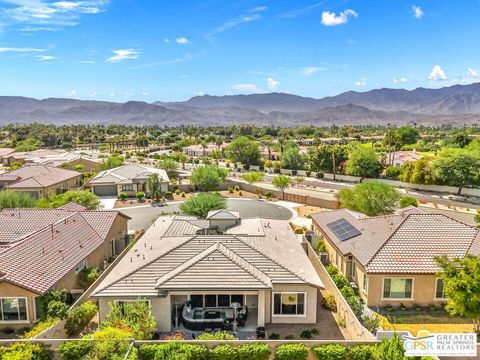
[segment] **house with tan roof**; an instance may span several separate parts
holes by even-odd
[[[316,324],[319,290],[324,286],[287,221],[254,218],[250,219],[240,219],[238,213],[222,210],[210,213],[209,219],[203,220],[190,216],[160,217],[98,286],[91,295],[99,301],[100,320],[109,313],[109,303],[124,304],[141,298],[149,303],[156,318],[158,332],[168,332],[175,329],[198,331],[225,329],[230,330],[237,324],[239,331],[252,331],[266,324]]]
[[[7,189],[27,193],[35,198],[46,197],[53,194],[60,194],[66,191],[81,187],[81,182],[82,174],[76,171],[59,168],[47,165],[34,165],[28,164],[22,167],[0,175],[0,189]]]
[[[387,153],[384,159],[384,163],[390,166],[403,166],[408,162],[414,162],[424,157],[424,155],[417,153],[416,150],[412,150],[414,151],[398,151]]]
[[[329,263],[335,265],[343,275],[357,287],[359,293],[367,305],[372,307],[403,304],[407,306],[417,304],[424,306],[431,304],[440,304],[446,302],[443,290],[443,282],[438,276],[439,268],[433,258],[444,255],[450,258],[463,257],[469,253],[476,255],[480,253],[480,236],[479,229],[465,224],[442,214],[430,214],[410,206],[391,215],[371,217],[345,209],[314,214],[312,216],[314,231],[317,236],[317,241],[323,241],[326,247]]]
[[[164,193],[168,191],[169,177],[164,169],[150,167],[140,164],[133,164],[127,164],[119,167],[101,171],[86,184],[91,187],[93,193],[99,196],[118,196],[122,193],[134,197],[137,192],[143,192],[147,195],[151,195],[147,185],[149,176],[155,173],[159,175],[160,181],[160,191]]]
[[[5,327],[19,328],[30,325],[40,318],[40,297],[54,290],[67,290],[68,296],[72,301],[84,291],[78,281],[78,275],[83,268],[104,269],[109,262],[127,246],[127,225],[128,217],[117,211],[97,211],[87,210],[79,205],[72,203],[57,209],[0,209],[0,328]]]
[[[15,163],[20,164],[34,163],[34,159],[42,158],[52,156],[61,156],[67,153],[65,150],[53,149],[37,149],[32,151],[18,152],[12,151],[7,154],[4,154],[1,158],[4,166],[11,166]]]

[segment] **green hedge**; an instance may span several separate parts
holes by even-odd
[[[78,306],[74,307],[67,313],[65,327],[68,335],[75,335],[82,331],[85,327],[96,314],[97,312],[97,308],[95,304],[91,302],[86,302]]]
[[[306,360],[308,356],[309,348],[301,343],[294,343],[290,344],[286,344],[280,345],[276,348],[275,359],[278,360]]]
[[[205,345],[200,345],[177,342],[170,342],[160,345],[146,344],[141,346],[139,352],[139,358],[143,360],[174,360],[178,359],[187,360],[208,360],[208,350]]]
[[[48,360],[51,358],[49,353],[42,344],[36,343],[31,343],[17,343],[12,345],[8,347],[0,346],[0,360],[22,360],[24,359],[29,360]]]
[[[234,360],[238,359],[238,347],[231,346],[231,345],[226,344],[224,345],[220,345],[209,351],[209,357],[208,355],[209,360]]]
[[[244,345],[238,348],[239,358],[243,360],[268,360],[271,352],[267,344],[257,344],[253,343],[251,344]]]
[[[317,359],[322,360],[342,360],[347,359],[347,355],[348,351],[344,346],[336,344],[331,344],[327,345],[324,345],[313,348],[313,352]]]

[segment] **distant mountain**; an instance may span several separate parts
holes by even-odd
[[[349,91],[335,96],[317,99],[282,93],[218,96],[197,96],[182,102],[161,102],[149,103],[138,101],[131,101],[124,103],[101,101],[55,98],[40,100],[24,97],[0,96],[0,124],[37,122],[61,124],[92,124],[96,123],[107,124],[113,123],[128,124],[157,124],[171,126],[183,124],[204,125],[222,125],[245,124],[289,126],[306,124],[319,125],[371,124],[376,125],[391,123],[402,124],[415,123],[435,126],[445,124],[458,125],[478,123],[480,119],[480,83],[466,85],[457,85],[436,89],[419,88],[412,90],[382,88],[364,92]]]

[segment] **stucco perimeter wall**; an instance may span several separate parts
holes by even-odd
[[[307,242],[306,247],[307,254],[322,281],[327,292],[333,295],[335,298],[337,306],[337,317],[342,317],[345,321],[346,327],[350,329],[350,333],[354,334],[354,338],[349,340],[371,340],[375,339],[374,335],[369,332],[360,322],[355,315],[338,289],[313,249]]]

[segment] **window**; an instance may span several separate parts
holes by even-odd
[[[363,274],[363,290],[364,294],[367,294],[368,286],[368,278],[366,274]]]
[[[201,307],[203,307],[203,295],[191,295],[190,299],[192,308]]]
[[[0,321],[8,322],[23,321],[28,321],[27,308],[27,298],[0,298]]]
[[[128,185],[122,185],[121,187],[123,192],[124,191],[133,191],[133,185],[131,184],[126,184]]]
[[[443,279],[436,279],[436,288],[435,299],[445,299],[446,297],[444,293],[444,288]]]
[[[273,293],[273,314],[279,316],[305,316],[305,301],[306,293]]]
[[[383,298],[388,299],[411,299],[412,295],[413,279],[409,278],[385,278],[384,281]]]
[[[216,295],[205,295],[204,297],[205,307],[216,307],[217,305],[217,301],[216,303],[217,298]]]
[[[87,267],[87,263],[85,258],[84,260],[79,263],[75,268],[75,274],[77,274],[85,268]]]
[[[229,307],[231,303],[238,302],[242,307],[245,303],[245,299],[244,295],[240,294],[235,295],[225,294],[206,294],[204,295],[191,295],[190,298],[192,308],[199,307]]]

